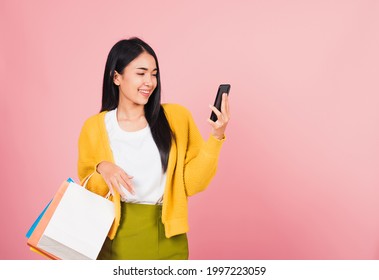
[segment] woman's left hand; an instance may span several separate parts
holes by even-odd
[[[228,101],[228,94],[224,93],[222,97],[221,109],[221,113],[215,106],[210,105],[210,107],[217,117],[217,121],[215,122],[210,119],[208,119],[208,121],[212,127],[212,135],[216,138],[220,140],[224,138],[225,131],[230,118],[229,104]]]

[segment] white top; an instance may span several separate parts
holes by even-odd
[[[117,109],[105,113],[105,123],[115,164],[122,168],[128,175],[133,176],[132,180],[134,187],[135,195],[130,194],[126,189],[122,187],[127,197],[122,200],[130,203],[151,204],[161,204],[166,180],[166,173],[163,173],[160,155],[159,151],[153,139],[149,125],[139,131],[131,132],[127,132],[120,127],[117,120]]]

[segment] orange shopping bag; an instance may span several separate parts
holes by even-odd
[[[85,186],[89,179],[85,182],[84,187],[72,182],[67,181],[63,182],[30,236],[27,242],[31,249],[41,254],[50,259],[96,259],[100,251],[114,219],[114,207],[113,202],[86,189]]]

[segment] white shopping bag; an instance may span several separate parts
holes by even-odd
[[[36,247],[41,250],[60,259],[68,259],[72,260],[79,259],[96,259],[101,249],[115,217],[113,202],[103,197],[91,192],[84,187],[74,183],[69,183],[39,240]]]

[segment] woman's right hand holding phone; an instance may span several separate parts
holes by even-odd
[[[210,124],[212,128],[212,135],[216,138],[220,140],[224,138],[225,131],[228,123],[230,119],[230,112],[229,108],[228,95],[227,93],[223,93],[222,98],[221,107],[221,111],[219,110],[214,106],[210,105],[210,107],[217,117],[217,121],[213,121],[210,119],[207,120]]]

